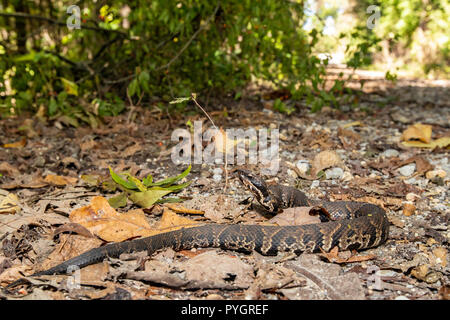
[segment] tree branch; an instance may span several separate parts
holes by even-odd
[[[24,19],[32,19],[44,21],[53,24],[60,26],[67,26],[67,23],[65,22],[58,21],[47,17],[35,15],[19,12],[14,13],[10,13],[0,12],[0,16],[7,17],[19,18]],[[115,33],[119,34],[124,37],[128,38],[128,34],[119,30],[104,29],[104,28],[99,27],[87,26],[80,25],[81,30],[82,29],[89,30],[106,32],[111,33]]]

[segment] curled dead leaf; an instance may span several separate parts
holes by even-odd
[[[430,143],[431,139],[432,131],[432,126],[430,125],[426,125],[419,123],[417,123],[410,126],[403,132],[402,137],[401,137],[403,141],[418,140],[419,140],[425,143]]]
[[[342,165],[342,161],[338,154],[334,151],[328,150],[321,152],[315,156],[314,160],[312,162],[311,172],[311,176],[316,177],[317,173],[322,170],[332,167],[340,166]]]
[[[20,212],[19,201],[18,197],[15,194],[11,193],[6,194],[8,195],[4,195],[0,194],[0,214],[14,214]]]

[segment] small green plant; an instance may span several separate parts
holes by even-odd
[[[153,177],[149,174],[148,176],[141,180],[127,173],[117,174],[109,167],[110,174],[113,180],[124,192],[108,200],[111,206],[115,208],[125,206],[127,202],[127,198],[136,204],[142,207],[147,208],[157,202],[159,203],[179,201],[176,198],[160,199],[164,196],[170,193],[177,192],[188,186],[192,182],[190,181],[179,184],[175,184],[188,175],[191,169],[191,165],[183,172],[179,175],[155,182],[153,182]]]

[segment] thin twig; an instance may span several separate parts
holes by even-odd
[[[216,130],[219,130],[217,126],[214,123],[214,122],[209,115],[204,109],[197,101],[194,93],[193,95],[192,93],[191,98],[197,106],[198,107],[200,108],[210,121]]]

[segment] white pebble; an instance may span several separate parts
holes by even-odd
[[[411,176],[414,172],[416,170],[416,166],[415,163],[410,163],[412,164],[409,164],[399,168],[398,170],[401,175],[404,176]]]
[[[299,160],[296,162],[296,166],[300,173],[305,174],[310,168],[311,167],[308,161],[306,160]]]
[[[223,171],[221,168],[214,168],[213,170],[213,174],[217,175],[221,175]]]
[[[343,176],[344,172],[342,168],[338,167],[334,167],[336,168],[333,168],[325,170],[326,178],[329,179],[339,179]]]
[[[216,182],[220,182],[222,179],[222,175],[218,174],[214,174],[213,176],[213,180]]]
[[[388,158],[391,157],[397,157],[399,156],[399,152],[397,150],[393,149],[388,149],[384,151],[381,155]]]
[[[311,184],[311,188],[315,188],[319,187],[320,183],[320,181],[318,180],[314,180]]]

